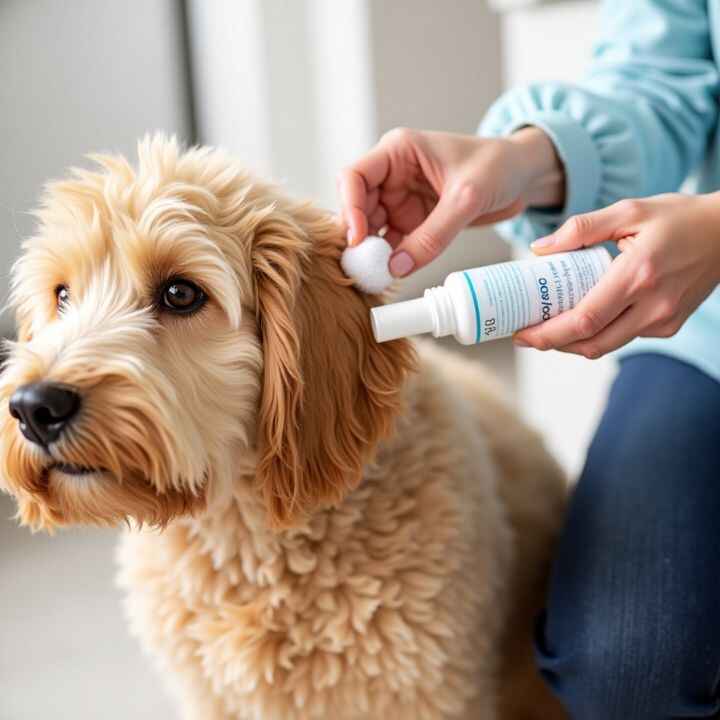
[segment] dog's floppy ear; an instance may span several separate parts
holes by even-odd
[[[313,508],[337,502],[360,482],[363,463],[371,458],[379,440],[389,435],[401,406],[402,389],[407,372],[414,366],[415,354],[410,342],[403,340],[378,345],[371,334],[369,310],[379,299],[364,295],[352,288],[338,266],[342,243],[336,224],[321,212],[307,208],[283,215],[276,211],[261,224],[256,233],[253,252],[258,318],[264,356],[264,369],[258,433],[259,463],[258,478],[271,521],[275,527],[287,527],[303,519]]]

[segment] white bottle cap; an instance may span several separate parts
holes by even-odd
[[[426,297],[377,307],[371,309],[371,323],[376,342],[383,342],[413,335],[432,332],[435,324],[432,306]]]
[[[403,337],[432,332],[437,338],[455,332],[455,320],[451,296],[445,287],[434,287],[426,290],[422,298],[381,306],[371,309],[371,322],[376,342],[383,342]]]

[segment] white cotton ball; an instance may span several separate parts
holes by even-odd
[[[342,254],[340,263],[344,272],[360,290],[367,293],[376,294],[383,292],[393,281],[388,265],[392,249],[388,242],[384,238],[377,236],[368,236],[358,245],[346,248]]]

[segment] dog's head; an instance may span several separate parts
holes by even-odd
[[[357,484],[380,439],[387,435],[400,408],[402,384],[414,361],[411,347],[404,341],[379,345],[372,340],[367,309],[378,300],[357,293],[338,270],[342,234],[329,214],[289,200],[272,187],[255,181],[221,153],[199,148],[182,154],[174,141],[159,137],[141,142],[137,170],[120,157],[99,157],[100,171],[75,171],[71,179],[51,184],[39,213],[39,233],[27,242],[14,271],[13,297],[19,329],[0,382],[0,482],[17,498],[21,520],[30,527],[47,529],[71,523],[113,524],[128,518],[158,526],[232,492],[234,483],[254,481],[273,525],[289,526],[319,506],[337,502]]]

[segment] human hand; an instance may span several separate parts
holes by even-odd
[[[348,228],[348,241],[353,245],[385,228],[385,237],[394,249],[390,262],[390,272],[397,277],[406,275],[432,261],[465,226],[495,223],[519,213],[528,205],[562,205],[564,192],[563,171],[552,142],[544,132],[536,128],[524,128],[508,138],[480,138],[475,136],[399,129],[387,133],[373,149],[358,161],[342,171],[338,179],[342,217]]]
[[[720,193],[695,196],[670,194],[639,200],[623,200],[604,209],[571,218],[553,234],[534,243],[532,247],[536,254],[544,255],[586,247],[609,240],[617,242],[621,253],[595,287],[571,310],[515,335],[516,344],[543,350],[556,349],[596,359],[638,337],[669,337],[676,333],[690,315],[720,283]]]

